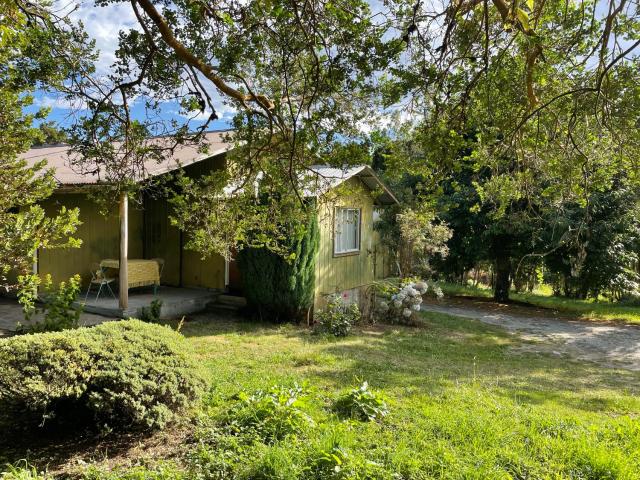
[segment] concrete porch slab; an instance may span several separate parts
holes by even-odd
[[[8,335],[15,331],[18,323],[20,323],[26,326],[42,320],[42,314],[35,315],[30,322],[26,322],[23,315],[22,306],[18,303],[16,299],[6,298],[0,298],[0,337]],[[107,321],[117,319],[113,316],[102,316],[90,313],[82,312],[80,319],[80,326],[90,326],[99,324]]]
[[[85,312],[111,317],[126,318],[140,316],[144,307],[149,307],[154,300],[162,300],[160,317],[164,319],[178,317],[202,311],[215,302],[221,292],[211,290],[191,288],[181,288],[161,286],[155,295],[151,289],[129,291],[129,307],[124,311],[119,308],[117,299],[112,298],[108,293],[95,300],[95,294],[90,296],[84,307]],[[84,298],[79,302],[83,304]]]

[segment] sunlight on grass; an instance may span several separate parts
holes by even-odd
[[[596,301],[592,299],[586,300],[580,300],[553,296],[550,286],[545,285],[531,293],[511,293],[510,297],[514,300],[530,303],[535,306],[552,309],[562,314],[589,320],[619,321],[640,324],[640,307],[621,305],[604,300]],[[457,284],[441,283],[440,285],[446,296],[454,296],[488,298],[492,297],[492,290],[483,286],[465,286]]]
[[[640,478],[640,425],[637,419],[640,408],[640,374],[558,359],[517,350],[524,343],[496,328],[475,321],[438,314],[425,314],[421,327],[375,326],[357,330],[355,335],[340,340],[317,335],[293,326],[274,326],[239,323],[211,323],[197,322],[187,325],[185,332],[209,370],[213,387],[208,413],[212,419],[225,416],[229,400],[239,391],[251,392],[275,385],[307,385],[306,412],[313,418],[315,426],[296,436],[276,442],[253,441],[252,446],[238,447],[229,466],[242,478],[307,478],[304,469],[315,455],[337,448],[345,463],[368,473],[366,478],[627,478]],[[387,400],[390,412],[381,422],[341,421],[328,407],[342,394],[365,380]],[[203,443],[206,458],[220,458],[220,439],[211,444]]]

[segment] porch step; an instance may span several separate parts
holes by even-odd
[[[222,294],[217,297],[217,304],[232,306],[239,307],[244,307],[247,303],[245,298],[240,296],[235,296],[226,294]]]
[[[246,306],[246,299],[242,297],[224,294],[223,294],[218,296],[216,301],[211,303],[208,307],[209,310],[232,313],[236,312],[245,306]]]

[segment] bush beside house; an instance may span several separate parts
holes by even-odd
[[[150,429],[161,428],[175,419],[199,397],[204,387],[204,383],[194,362],[190,359],[188,346],[181,335],[168,327],[149,324],[136,320],[109,322],[94,328],[19,336],[0,341],[0,425],[4,430],[33,429],[40,425],[52,426],[96,427]]]
[[[244,292],[249,310],[252,315],[261,319],[280,322],[285,321],[300,321],[307,318],[314,303],[315,283],[315,266],[319,243],[319,233],[317,215],[311,215],[304,235],[300,238],[290,240],[290,245],[285,249],[291,253],[289,259],[263,248],[245,248],[238,254],[238,263],[243,279]]]

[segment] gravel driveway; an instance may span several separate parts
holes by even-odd
[[[497,312],[465,305],[449,305],[445,303],[422,305],[423,310],[476,319],[485,323],[501,327],[533,343],[529,350],[545,352],[560,356],[566,356],[581,360],[593,361],[607,366],[640,371],[640,326],[533,316],[526,316]]]

